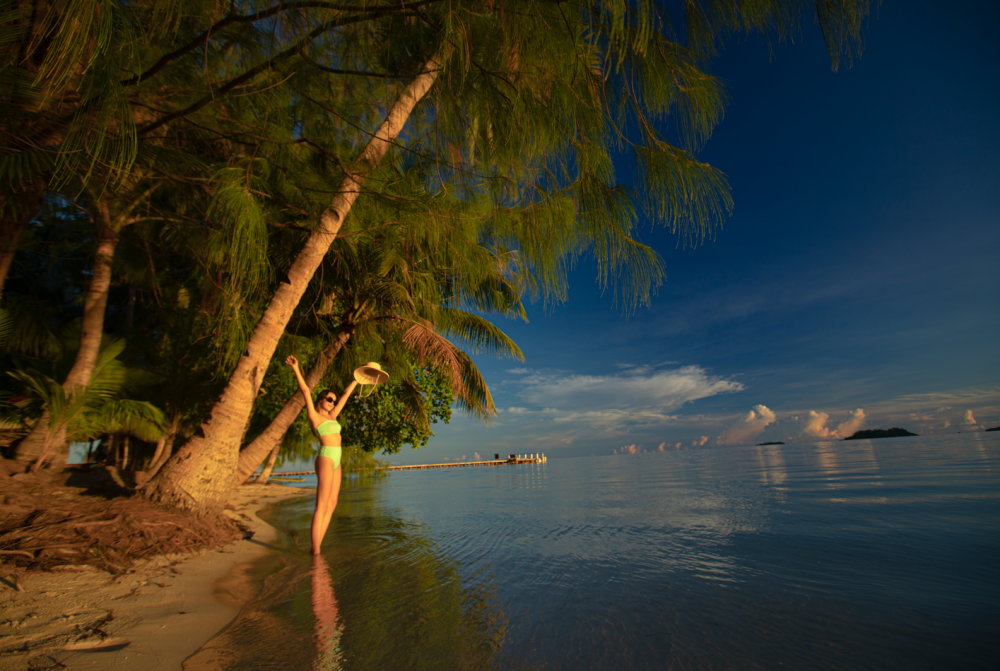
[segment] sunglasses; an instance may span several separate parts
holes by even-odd
[[[336,397],[332,396],[326,396],[320,399],[322,401],[334,402],[336,401]]]

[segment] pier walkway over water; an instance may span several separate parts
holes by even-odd
[[[496,458],[492,460],[466,461],[434,464],[406,465],[389,466],[377,469],[390,471],[397,470],[409,470],[477,466],[490,466],[547,463],[547,458],[544,454],[540,454],[511,455],[506,459]],[[315,474],[314,470],[306,471],[274,472],[270,478],[278,478],[294,476],[311,475]],[[249,479],[255,479],[260,475],[256,473]]]
[[[410,465],[386,466],[384,470],[409,470],[435,468],[442,468],[472,466],[487,466],[510,465],[540,463],[545,463],[547,459],[544,454],[534,454],[530,455],[512,455],[507,459],[500,459],[456,462],[435,464]]]

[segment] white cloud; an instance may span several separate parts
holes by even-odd
[[[474,452],[474,460],[477,461],[481,461],[482,459],[478,452]]]
[[[532,373],[532,370],[528,368],[519,367],[521,368],[515,368],[509,369],[506,371],[510,374],[521,375]]]
[[[649,366],[637,366],[613,375],[567,375],[552,373],[534,373],[518,381],[522,388],[518,395],[525,403],[551,410],[555,421],[586,423],[604,428],[610,425],[620,426],[627,423],[652,424],[668,422],[674,419],[670,412],[689,402],[721,394],[741,391],[745,388],[741,383],[710,374],[699,366],[687,366],[670,370],[655,369]],[[507,408],[509,413],[528,412],[527,408]]]
[[[708,442],[709,438],[706,436],[701,436],[700,438],[692,442],[692,447],[699,447],[704,445]]]
[[[640,448],[642,447],[635,444],[624,446],[614,451],[615,456],[619,454],[624,455],[628,454],[631,455],[639,454],[645,452]]]
[[[765,405],[757,405],[730,425],[719,437],[716,442],[720,444],[746,444],[765,437],[769,440],[800,440],[839,439],[853,434],[864,424],[868,415],[864,409],[860,408],[847,412],[847,417],[833,428],[829,424],[831,420],[831,413],[811,410],[801,414],[790,414],[780,417]]]
[[[807,438],[825,438],[831,436],[831,432],[826,426],[826,422],[830,419],[827,413],[810,410],[808,412],[804,427],[801,432],[801,436]]]
[[[666,442],[661,442],[657,449],[658,449],[659,452],[664,452],[665,450]]]
[[[840,439],[853,434],[863,425],[868,415],[864,409],[859,408],[848,412],[848,417],[834,428],[826,426],[830,419],[830,413],[809,410],[801,420],[798,416],[791,417],[783,423],[779,430],[789,439],[795,440]]]
[[[967,426],[975,426],[977,423],[972,410],[970,409],[965,410],[964,423]]]
[[[923,435],[946,432],[959,428],[970,430],[983,426],[985,418],[1000,415],[1000,386],[957,389],[949,391],[897,397],[892,399],[866,404],[869,426],[888,427],[899,426]],[[967,423],[971,419],[975,424]]]
[[[850,413],[850,417],[839,425],[835,432],[838,437],[845,438],[855,433],[864,423],[866,417],[866,413],[862,408],[858,408]]]
[[[776,414],[764,405],[755,405],[747,414],[743,416],[724,433],[719,439],[720,443],[733,445],[748,442],[763,432],[766,427],[775,421]]]
[[[627,422],[643,424],[659,424],[673,420],[675,416],[653,411],[645,410],[610,409],[585,412],[571,412],[559,413],[553,418],[553,422],[584,422],[602,426],[618,424]]]

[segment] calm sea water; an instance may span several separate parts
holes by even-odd
[[[712,449],[629,456],[552,459],[546,464],[403,472],[344,491],[318,564],[306,556],[312,500],[276,506],[270,520],[284,530],[283,550],[254,568],[262,593],[200,659],[209,667],[230,669],[776,669],[996,669],[1000,649],[1000,435],[979,433],[932,437]]]

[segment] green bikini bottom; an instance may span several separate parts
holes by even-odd
[[[334,460],[334,469],[339,468],[342,455],[342,450],[341,446],[329,446],[323,445],[319,451],[317,456],[328,458]]]

